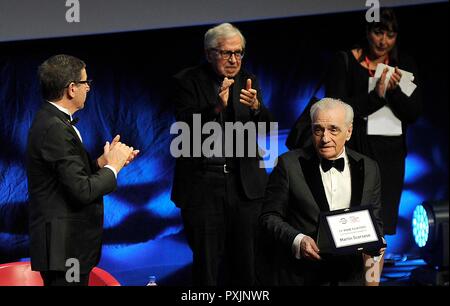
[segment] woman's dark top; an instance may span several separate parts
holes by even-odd
[[[398,209],[403,185],[406,151],[406,132],[408,124],[413,123],[418,117],[422,110],[421,95],[421,89],[417,67],[413,59],[405,55],[399,58],[398,63],[389,63],[390,66],[397,66],[401,69],[414,74],[414,83],[418,86],[410,97],[406,96],[399,87],[391,91],[386,91],[386,98],[380,98],[374,90],[368,93],[369,70],[364,67],[357,61],[350,49],[345,52],[339,52],[331,63],[325,84],[327,97],[337,98],[351,105],[354,111],[353,134],[347,146],[372,158],[378,162],[380,169],[382,181],[382,199],[383,211],[382,215],[386,234],[395,234],[398,215]],[[389,106],[393,113],[402,123],[402,136],[387,136],[367,135],[367,117],[384,106]]]

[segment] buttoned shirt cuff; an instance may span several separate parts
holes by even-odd
[[[117,173],[116,169],[113,169],[115,168],[109,165],[105,165],[104,167],[110,169],[112,171],[113,171],[114,174],[116,179],[117,179]]]
[[[305,235],[300,233],[294,239],[292,246],[292,250],[294,255],[296,259],[301,259],[301,249],[300,247],[302,239],[306,236]]]

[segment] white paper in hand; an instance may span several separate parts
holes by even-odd
[[[397,136],[402,134],[402,130],[401,121],[395,116],[390,108],[385,106],[380,109],[367,117],[367,134],[370,135]],[[383,64],[378,64],[376,72],[374,77],[369,78],[368,91],[369,93],[376,88],[377,81],[378,82],[385,67],[390,67]],[[394,70],[389,69],[386,75],[386,79],[385,88],[386,88],[389,80]],[[406,76],[405,80],[410,77],[411,76]],[[403,73],[402,78],[403,80]]]
[[[399,83],[399,86],[402,91],[406,96],[410,97],[414,91],[416,89],[417,85],[413,83],[413,82],[403,78],[404,77],[402,77]]]
[[[411,96],[417,86],[413,83],[414,77],[414,75],[410,72],[403,70],[399,69],[402,75],[400,80],[399,82],[399,86],[403,93],[409,97]],[[381,75],[386,67],[389,69],[386,75],[385,84],[385,91],[387,87],[390,79],[392,75],[395,71],[395,68],[384,64],[383,63],[379,63],[375,72],[374,78],[377,80],[382,77],[381,76]],[[384,97],[385,96],[385,92],[384,91],[383,96]],[[369,92],[371,91],[370,89]]]

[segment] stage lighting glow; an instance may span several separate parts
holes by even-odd
[[[411,220],[412,216],[413,216],[413,212],[418,203],[422,203],[425,200],[423,195],[414,190],[408,189],[404,189],[402,192],[400,202],[399,212],[399,216],[408,219],[406,220]]]
[[[410,279],[414,282],[421,284],[429,285],[448,286],[449,262],[449,229],[448,225],[449,213],[449,204],[448,200],[441,200],[437,201],[427,201],[420,204],[414,210],[412,222],[412,230],[415,241],[420,248],[420,252],[422,257],[428,265],[414,269],[411,273]]]
[[[412,223],[413,233],[414,238],[417,245],[421,248],[425,246],[428,240],[429,234],[429,217],[425,209],[422,205],[418,205],[415,209],[413,213]]]
[[[427,175],[431,170],[431,166],[427,160],[418,154],[413,153],[408,155],[406,159],[405,178],[405,184],[412,184],[418,181],[423,177]]]

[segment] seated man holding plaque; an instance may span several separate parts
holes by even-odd
[[[262,269],[265,279],[260,278],[260,282],[272,285],[378,285],[382,266],[382,257],[384,250],[383,226],[380,216],[380,177],[378,165],[371,159],[345,147],[345,143],[350,139],[352,132],[353,110],[349,105],[339,100],[324,98],[312,106],[310,112],[312,124],[313,146],[288,152],[280,156],[267,185],[263,209],[260,220],[266,244],[270,241],[271,245],[262,256],[267,256],[271,253],[271,258],[265,261],[265,267],[271,270]]]

